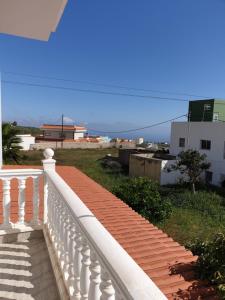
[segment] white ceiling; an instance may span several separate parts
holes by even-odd
[[[55,31],[63,13],[67,0],[0,0],[0,33],[4,33],[18,36],[47,41],[51,33]]]

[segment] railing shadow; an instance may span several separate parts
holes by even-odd
[[[34,300],[55,300],[59,299],[58,291],[48,253],[44,238],[37,238],[39,239],[24,240],[26,241],[8,243],[6,242],[0,243],[0,299]]]
[[[201,298],[198,297],[202,297],[201,299],[203,299],[207,296],[208,297],[216,295],[216,291],[214,287],[209,282],[205,280],[200,280],[196,269],[196,265],[195,262],[191,262],[193,263],[178,263],[170,267],[171,276],[172,275],[181,275],[187,282],[191,282],[191,284],[188,288],[183,290],[179,290],[176,294],[176,297],[178,297],[178,299],[189,300],[196,300]]]

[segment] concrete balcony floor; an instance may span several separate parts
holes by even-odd
[[[33,300],[56,300],[60,299],[56,282],[52,268],[46,244],[42,231],[33,232],[33,237],[26,233],[12,234],[1,236],[0,247],[0,299]]]

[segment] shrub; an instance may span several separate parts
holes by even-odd
[[[217,284],[219,290],[223,295],[223,299],[225,299],[225,235],[221,233],[217,233],[213,239],[209,241],[203,242],[198,240],[193,243],[189,247],[192,251],[194,255],[198,255],[197,266],[198,271],[201,278],[204,279],[210,280],[213,284]]]
[[[171,203],[167,200],[162,200],[160,194],[158,190],[158,184],[154,182],[147,178],[140,177],[138,178],[130,178],[118,185],[113,188],[113,193],[121,199],[131,207],[137,212],[147,219],[153,221],[161,221],[168,217],[172,213],[172,208]]]

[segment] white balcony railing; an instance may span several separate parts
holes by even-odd
[[[11,169],[7,170],[0,170],[0,179],[2,182],[2,197],[3,221],[0,226],[0,230],[9,229],[13,229],[25,226],[32,225],[32,226],[40,224],[39,215],[39,202],[40,198],[39,191],[39,182],[40,177],[43,173],[43,170],[35,169]],[[32,202],[33,206],[32,219],[29,224],[25,222],[25,199],[26,183],[29,178],[32,178],[33,182],[33,193]],[[15,223],[11,222],[10,216],[11,198],[11,182],[16,179],[18,183],[17,188],[19,189],[14,193],[18,195],[18,221]]]
[[[74,192],[57,173],[55,170],[55,162],[52,158],[54,152],[49,149],[44,153],[46,158],[43,162],[44,168],[44,220],[43,229],[45,233],[45,237],[50,241],[53,252],[62,275],[65,287],[70,299],[93,300],[123,300],[127,299],[146,300],[162,300],[167,298],[164,295],[144,272],[95,217]],[[33,202],[34,203],[32,224],[39,224],[38,213],[38,179],[42,172],[41,170],[5,170],[0,172],[0,177],[3,181],[4,223],[4,229],[8,225],[12,226],[9,217],[9,206],[10,200],[9,191],[10,187],[9,184],[10,178],[19,178],[19,224],[24,223],[24,185],[27,177],[34,177]],[[60,296],[65,299],[63,295]]]

